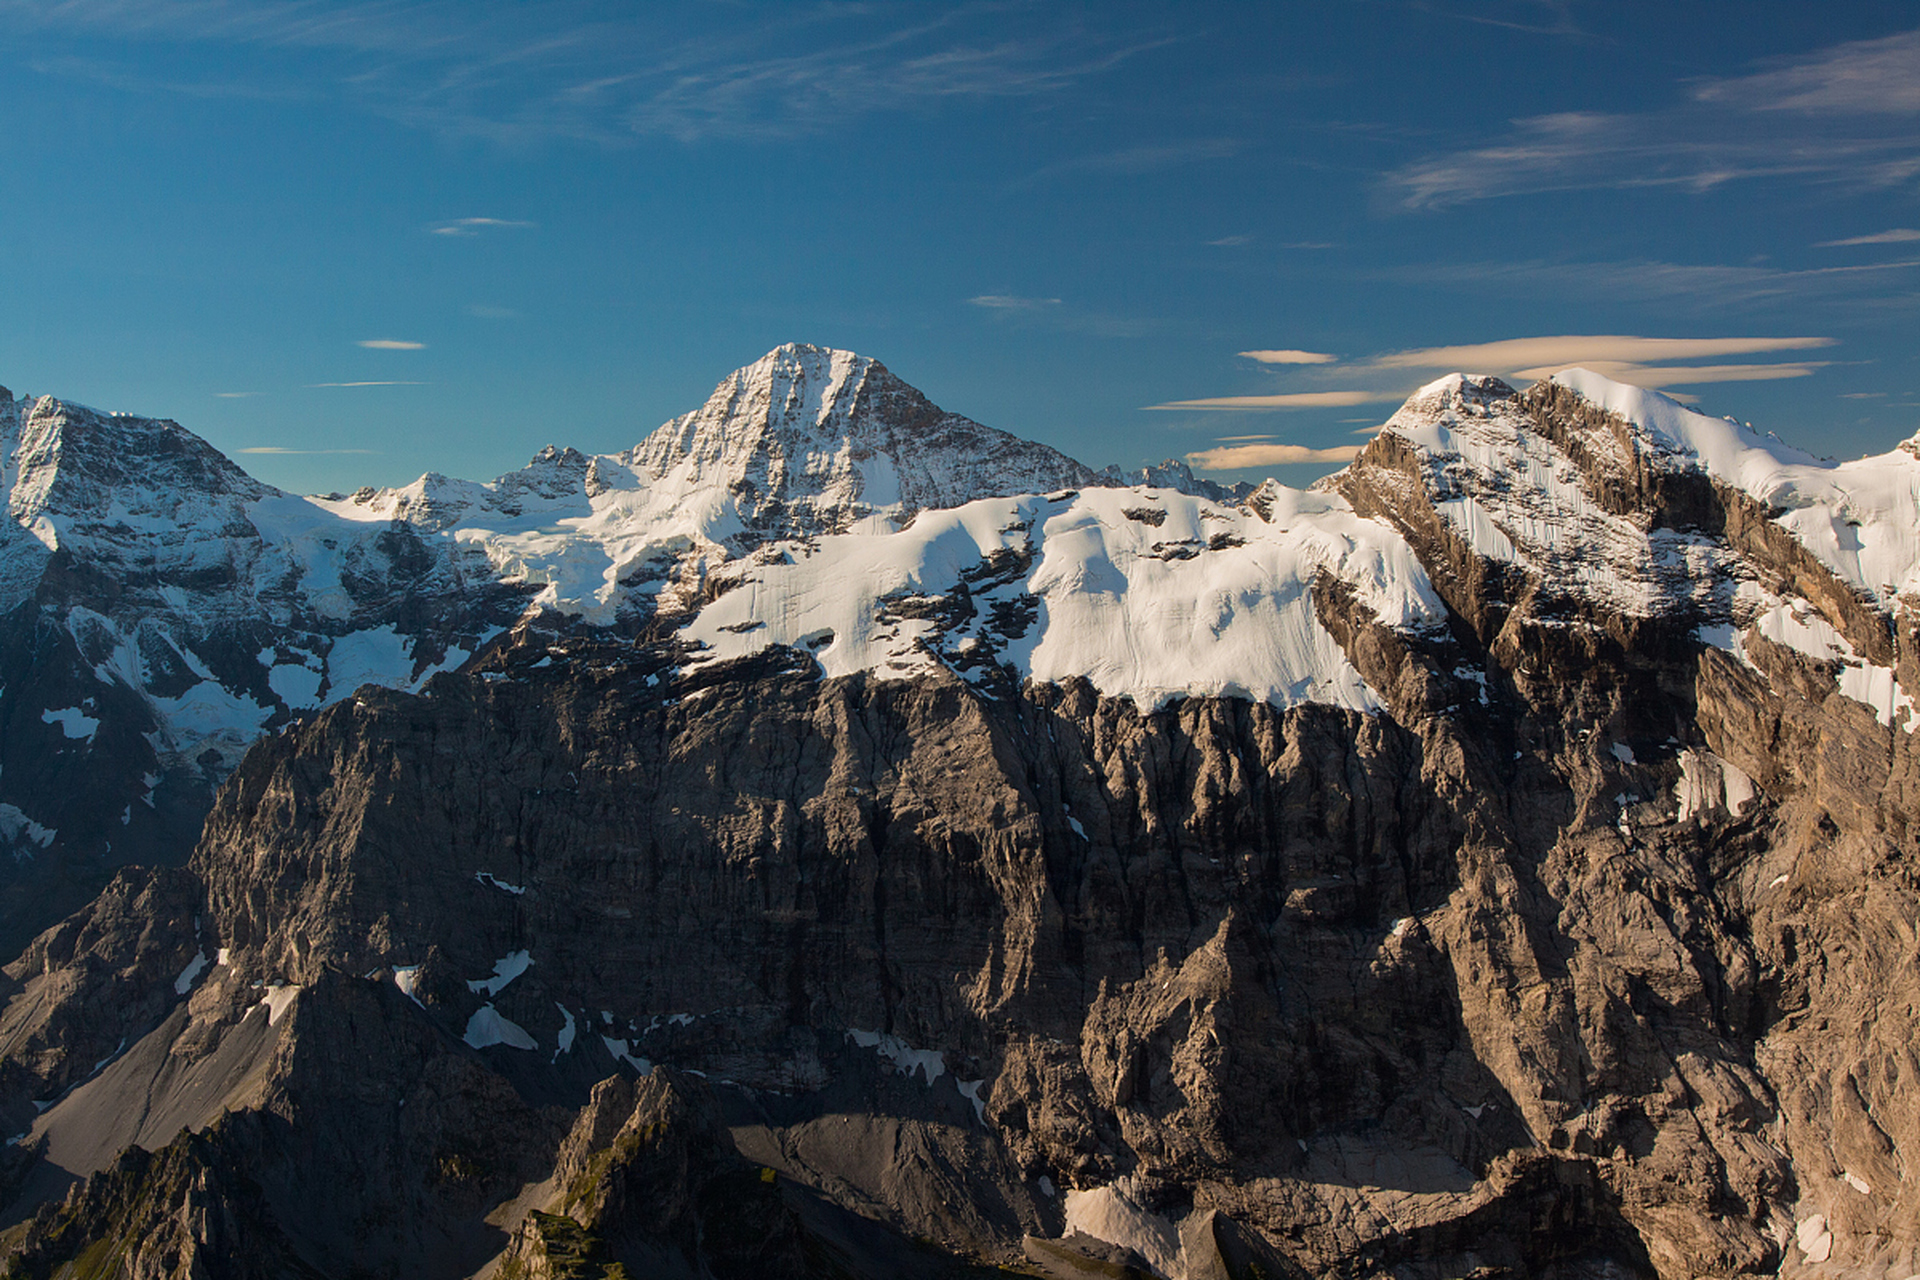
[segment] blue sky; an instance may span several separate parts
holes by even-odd
[[[1297,484],[1329,469],[1406,391],[1455,366],[1507,374],[1578,362],[1665,389],[1837,457],[1882,450],[1920,429],[1920,18],[1909,3],[1585,3],[1573,0],[1325,0],[1316,4],[440,3],[255,0],[0,0],[0,384],[180,420],[271,482],[304,492],[406,481],[426,469],[489,479],[550,442],[609,452],[701,402],[724,373],[791,339],[875,355],[943,406],[1102,464],[1190,456],[1224,479],[1274,474]]]

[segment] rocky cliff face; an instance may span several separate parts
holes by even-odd
[[[1733,428],[1573,376],[1518,392],[1487,379],[1428,387],[1323,494],[1264,489],[1236,508],[1216,494],[1052,495],[818,541],[826,567],[902,546],[964,549],[911,560],[911,590],[859,605],[907,642],[829,675],[831,647],[781,632],[808,556],[758,559],[742,584],[639,642],[537,616],[417,694],[367,689],[260,740],[222,790],[187,869],[132,872],[5,969],[0,1110],[23,1135],[7,1152],[13,1266],[32,1276],[111,1257],[124,1276],[245,1273],[242,1257],[321,1275],[956,1275],[999,1266],[1064,1277],[1910,1275],[1920,1270],[1920,1210],[1901,1153],[1919,1146],[1914,753],[1905,691],[1916,677],[1897,457],[1862,477],[1764,449]],[[1074,636],[1070,593],[1145,589],[1200,602],[1241,571],[1265,573],[1275,613],[1223,611],[1189,642],[1195,673],[1270,616],[1276,663],[1315,662],[1256,699],[1227,690],[1137,692],[1118,669],[1048,670],[1045,646]]]
[[[594,457],[550,445],[519,471],[485,485],[429,474],[407,488],[301,498],[264,486],[179,424],[0,391],[0,481],[10,505],[0,531],[0,852],[0,936],[6,953],[98,892],[119,865],[184,861],[217,785],[259,736],[350,695],[364,683],[408,689],[461,662],[516,621],[528,604],[596,626],[644,630],[718,595],[713,573],[759,550],[772,557],[869,517],[905,523],[917,512],[995,494],[1114,482],[1051,450],[942,411],[871,359],[794,344],[730,375],[703,409],[667,424],[627,453]]]

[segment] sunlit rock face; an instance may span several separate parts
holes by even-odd
[[[1347,470],[1310,490],[1133,484],[942,412],[861,356],[789,346],[725,380],[708,404],[619,456],[552,450],[492,486],[445,480],[310,501],[266,491],[170,423],[138,427],[177,457],[166,494],[116,498],[120,473],[86,470],[89,497],[15,506],[38,576],[13,613],[47,630],[55,591],[92,581],[93,611],[135,653],[179,651],[183,680],[253,699],[191,860],[171,870],[130,870],[6,967],[0,1107],[21,1137],[0,1168],[26,1274],[113,1251],[138,1275],[247,1256],[266,1274],[555,1274],[618,1263],[631,1275],[960,1275],[988,1263],[1058,1274],[1664,1276],[1920,1272],[1919,1213],[1898,1153],[1920,1145],[1915,1088],[1913,578],[1920,551],[1920,462],[1911,450],[1840,465],[1578,370],[1526,389],[1456,374],[1416,393]],[[164,765],[184,722],[147,665],[81,654],[7,713],[79,761],[129,735]],[[15,793],[12,756],[0,777],[35,859],[77,772]],[[128,512],[169,529],[166,573],[107,592],[135,545]],[[398,656],[348,687],[347,660],[391,637]],[[233,582],[185,569],[228,545]]]

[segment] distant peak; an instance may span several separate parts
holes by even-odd
[[[1440,412],[1464,406],[1480,407],[1511,398],[1517,394],[1514,388],[1497,377],[1455,372],[1435,380],[1416,390],[1405,402],[1401,411]]]
[[[852,351],[804,343],[792,342],[774,348],[758,360],[734,372],[733,379],[756,381],[782,374],[822,375],[836,371],[857,372],[878,366],[878,361]]]

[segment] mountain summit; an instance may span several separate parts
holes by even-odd
[[[620,458],[652,490],[676,495],[723,487],[750,539],[781,532],[842,533],[855,521],[876,513],[905,521],[922,509],[955,507],[978,498],[1014,492],[1041,492],[1092,483],[1094,472],[1057,451],[942,410],[876,360],[852,352],[789,343],[723,379],[705,405],[668,423]]]
[[[556,1274],[962,1276],[1020,1264],[1052,1275],[1509,1277],[1906,1276],[1920,1269],[1920,1192],[1900,1161],[1920,1144],[1920,976],[1913,963],[1920,801],[1920,459],[1910,450],[1838,464],[1576,369],[1526,387],[1452,374],[1409,398],[1346,470],[1307,490],[1129,483],[937,409],[870,359],[788,346],[723,381],[707,404],[618,455],[549,448],[511,476],[299,499],[257,486],[174,427],[31,404],[13,437],[15,604],[0,626],[0,894],[21,954],[0,977],[0,1181],[12,1270],[37,1277],[114,1256],[133,1274]],[[158,461],[144,470],[84,461],[115,430]]]

